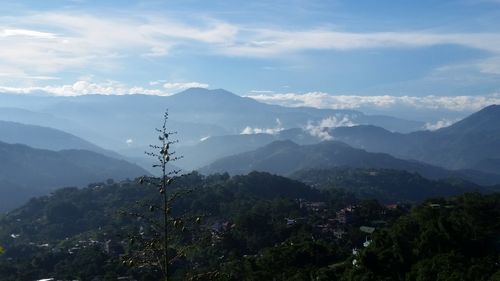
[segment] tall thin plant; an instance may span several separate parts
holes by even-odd
[[[182,224],[182,219],[175,219],[171,218],[171,206],[174,200],[178,197],[177,193],[169,195],[169,187],[180,172],[180,170],[172,169],[169,170],[169,163],[180,159],[172,149],[172,145],[179,141],[171,138],[177,133],[167,130],[168,110],[163,115],[163,123],[161,128],[156,128],[159,143],[150,145],[151,150],[144,153],[156,159],[156,163],[151,166],[160,170],[159,177],[144,176],[139,179],[139,183],[156,187],[160,195],[161,199],[158,203],[151,202],[147,204],[142,204],[143,207],[148,207],[150,213],[157,214],[151,216],[141,212],[129,212],[126,214],[134,216],[140,220],[147,222],[147,229],[143,229],[137,234],[131,235],[130,240],[133,249],[125,260],[129,265],[141,268],[154,268],[159,269],[164,280],[168,279],[170,261],[169,256],[169,250],[171,237],[169,224],[178,227]]]

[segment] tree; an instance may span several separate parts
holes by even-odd
[[[169,273],[168,268],[173,258],[178,255],[171,250],[169,241],[171,238],[170,227],[179,228],[183,226],[183,220],[180,218],[173,218],[171,215],[171,207],[173,202],[180,194],[179,192],[175,193],[169,192],[169,187],[180,172],[180,170],[169,170],[169,163],[179,159],[175,154],[171,147],[178,140],[173,140],[172,137],[177,132],[171,132],[167,130],[168,112],[166,110],[163,120],[163,124],[161,128],[157,128],[159,144],[149,146],[153,150],[145,153],[150,156],[155,158],[157,163],[152,166],[160,170],[160,177],[150,177],[144,176],[138,181],[143,184],[157,188],[160,198],[159,202],[152,202],[146,206],[149,210],[150,215],[143,212],[128,212],[132,215],[139,219],[147,222],[147,229],[142,228],[138,235],[136,234],[132,235],[130,240],[133,249],[128,257],[125,261],[130,265],[142,268],[153,268],[159,270],[160,274],[166,281]]]

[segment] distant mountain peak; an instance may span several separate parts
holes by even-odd
[[[460,132],[487,131],[493,131],[500,130],[500,122],[498,122],[500,119],[500,105],[493,104],[495,105],[490,105],[478,111],[448,127],[442,128],[436,132]]]
[[[481,118],[496,118],[500,117],[500,105],[492,104],[494,105],[490,105],[472,114],[468,117],[462,120]]]
[[[190,88],[176,94],[177,95],[217,95],[230,96],[234,96],[241,97],[231,92],[224,89],[217,89],[197,88]]]
[[[485,111],[493,111],[500,112],[500,105],[496,104],[492,104],[492,105],[487,106],[478,112]]]

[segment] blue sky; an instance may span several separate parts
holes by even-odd
[[[422,1],[315,1],[311,0],[267,1],[97,1],[75,0],[71,1],[17,1],[0,7],[0,91],[17,93],[41,93],[50,95],[115,94],[137,93],[167,95],[192,86],[226,89],[241,95],[250,96],[262,101],[281,104],[339,108],[357,108],[367,105],[383,107],[399,105],[432,107],[431,97],[441,97],[442,106],[453,110],[476,109],[489,103],[500,102],[500,0]]]

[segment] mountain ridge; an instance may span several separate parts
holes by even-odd
[[[321,168],[337,167],[393,169],[416,172],[430,179],[440,179],[454,177],[463,178],[476,183],[489,185],[500,183],[500,176],[471,170],[452,171],[416,161],[399,159],[385,153],[374,153],[352,147],[345,143],[337,141],[325,141],[317,144],[307,145],[299,145],[289,141],[276,141],[268,145],[252,151],[222,158],[200,169],[201,173],[227,172],[231,174],[245,174],[253,170],[274,173],[280,175],[290,175],[299,170]]]
[[[65,186],[85,186],[90,183],[111,179],[120,180],[148,174],[145,170],[138,166],[125,161],[109,157],[95,152],[84,150],[68,150],[54,151],[42,149],[35,149],[23,144],[11,144],[0,142],[0,184],[0,190],[4,196],[0,198],[0,211],[5,211],[13,208],[32,197],[48,193],[52,189]],[[22,195],[18,194],[21,190]]]
[[[374,130],[372,128],[360,126],[352,127],[336,128],[329,130],[329,134],[337,140],[346,142],[355,147],[365,149],[371,152],[381,152],[388,153],[397,157],[408,159],[413,159],[449,169],[468,169],[481,167],[482,171],[491,172],[494,167],[484,167],[484,159],[500,159],[500,121],[500,105],[491,105],[473,114],[450,126],[433,131],[418,131],[407,134],[390,132],[381,128]]]

